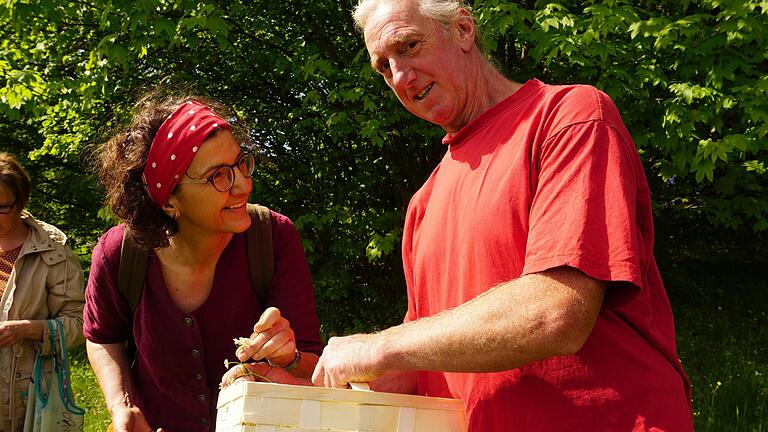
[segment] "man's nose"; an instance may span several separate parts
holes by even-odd
[[[409,66],[406,62],[399,60],[390,60],[390,65],[392,76],[393,86],[397,88],[404,88],[414,79],[415,75],[413,68]]]

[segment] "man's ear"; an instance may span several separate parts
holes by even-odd
[[[476,34],[474,21],[469,11],[463,8],[458,9],[459,16],[456,23],[458,31],[458,41],[463,51],[467,52],[475,46],[475,40]]]

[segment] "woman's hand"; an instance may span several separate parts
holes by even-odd
[[[39,321],[19,320],[8,321],[0,322],[0,348],[11,346],[24,339],[42,340],[42,326]]]
[[[280,312],[277,308],[271,307],[264,311],[259,320],[253,327],[253,332],[250,336],[250,340],[237,349],[236,355],[241,362],[249,359],[258,360],[266,359],[273,365],[282,367],[289,365],[296,357],[296,345],[295,336],[288,320],[281,316]]]
[[[122,405],[118,407],[114,407],[111,411],[113,421],[110,430],[116,432],[165,432],[161,427],[155,431],[149,426],[143,414],[137,406],[126,406]]]
[[[309,380],[297,378],[280,368],[274,367],[267,363],[259,362],[252,363],[238,364],[227,371],[222,378],[220,389],[241,381],[264,382],[297,385],[311,385]]]

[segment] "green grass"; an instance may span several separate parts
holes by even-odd
[[[720,431],[768,431],[768,269],[730,263],[719,265],[708,263],[676,265],[666,282],[675,314],[679,356],[693,384],[694,420],[697,432]]]
[[[678,264],[663,272],[675,315],[679,354],[693,385],[695,426],[698,432],[730,431],[768,431],[768,271],[731,265],[720,267],[702,263],[684,265]],[[74,391],[79,405],[87,410],[85,432],[104,431],[109,420],[100,390],[82,349],[76,349],[71,357]]]
[[[89,364],[85,352],[83,345],[74,349],[70,353],[70,367],[72,378],[73,390],[78,406],[86,410],[84,432],[101,432],[105,431],[111,420],[105,406],[103,397],[100,388]]]

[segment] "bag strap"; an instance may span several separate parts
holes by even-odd
[[[59,393],[65,408],[71,413],[79,415],[85,415],[84,409],[76,405],[73,393],[69,366],[68,361],[68,351],[66,345],[65,333],[63,323],[58,320],[52,320],[56,322],[58,333],[58,351],[54,352],[56,368],[60,377],[59,384],[61,385]],[[50,319],[49,324],[50,327]]]
[[[148,253],[137,247],[130,237],[126,228],[123,235],[120,254],[120,261],[118,271],[118,290],[124,297],[131,307],[132,317],[138,305],[146,277],[146,271],[148,259]],[[126,351],[132,366],[137,349],[131,329],[126,345]]]
[[[51,388],[55,384],[54,380],[46,380],[43,374],[46,356],[42,356],[42,351],[38,351],[35,359],[32,377],[32,382],[34,386],[35,398],[35,403],[45,406],[48,402]],[[45,320],[49,330],[49,336],[48,341],[42,342],[50,344],[52,365],[51,374],[56,373],[58,368],[57,357],[56,330],[54,326],[53,320]]]

